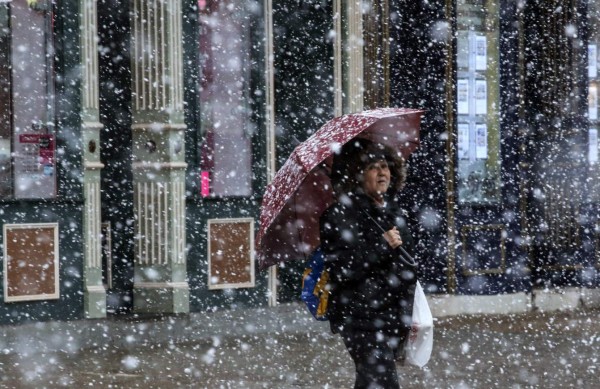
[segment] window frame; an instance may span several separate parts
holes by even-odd
[[[463,0],[456,3],[457,23],[456,54],[456,134],[456,192],[458,203],[467,206],[501,206],[503,181],[502,168],[502,108],[501,79],[502,75],[500,46],[502,37],[500,10],[498,3],[490,13],[488,6],[484,7],[486,13],[479,28],[473,28],[473,22],[467,25],[469,28],[460,30],[460,5],[469,1]],[[478,162],[483,168],[481,177],[473,176],[473,180],[483,188],[478,191],[464,192],[470,179],[461,175],[465,161],[469,164],[468,170],[474,173],[474,162]],[[477,99],[472,89],[483,84],[485,81],[486,99]],[[481,36],[485,37],[485,56],[479,56],[476,50]],[[466,33],[466,49],[462,49],[460,43],[461,33]],[[460,92],[467,93],[467,105],[461,105]],[[460,155],[466,144],[469,154],[466,159]],[[485,138],[480,147],[479,142],[480,132],[485,133]],[[486,21],[491,14],[495,20],[490,23]],[[468,62],[466,68],[459,66],[464,60]],[[468,143],[460,139],[468,139]],[[485,157],[480,156],[484,151]],[[494,98],[490,103],[490,96]],[[483,60],[485,64],[478,63]],[[487,5],[488,1],[482,0]],[[489,58],[492,53],[493,59]],[[474,149],[472,143],[476,145]]]
[[[17,70],[15,64],[15,56],[13,52],[15,31],[14,22],[14,9],[12,5],[18,2],[14,0],[1,2],[0,6],[6,9],[6,21],[8,30],[6,47],[6,71],[6,83],[9,87],[7,94],[9,100],[7,117],[9,122],[5,139],[8,158],[6,163],[8,172],[0,180],[8,183],[0,192],[0,201],[31,200],[50,200],[58,198],[57,161],[56,142],[57,138],[56,127],[56,106],[55,40],[55,25],[54,0],[42,0],[29,4],[24,0],[19,0],[24,10],[41,13],[43,20],[43,26],[38,26],[43,35],[40,40],[43,44],[44,68],[42,75],[44,95],[42,99],[45,111],[37,122],[31,122],[31,132],[17,132],[18,125],[15,121],[15,103],[19,97],[15,97],[15,87],[19,81],[15,74]],[[17,158],[28,158],[19,154],[23,152],[29,155],[30,167],[37,163],[37,174],[31,174],[31,180],[37,180],[40,189],[37,193],[27,190],[19,191],[17,187],[19,178],[27,178],[27,167],[18,166]],[[52,190],[48,191],[48,184],[52,184]],[[37,158],[36,162],[31,162],[32,157]],[[33,138],[37,138],[37,146],[35,143]],[[18,141],[21,147],[15,147]]]

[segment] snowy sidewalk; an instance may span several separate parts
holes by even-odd
[[[283,304],[276,307],[250,308],[178,315],[154,316],[140,316],[132,314],[120,317],[101,319],[86,319],[70,321],[54,321],[0,326],[0,350],[14,350],[27,355],[35,353],[74,352],[103,345],[113,347],[133,347],[137,344],[170,343],[197,341],[214,337],[252,335],[315,331],[319,332],[328,330],[328,323],[316,322],[302,304]]]
[[[327,323],[316,322],[300,303],[273,308],[243,309],[158,318],[126,318],[43,323],[0,327],[0,389],[80,388],[87,387],[160,389],[169,388],[318,389],[343,389],[352,387],[354,376],[353,365],[339,337],[330,334]],[[434,350],[430,362],[423,370],[407,366],[399,367],[401,388],[433,388],[594,388],[598,387],[600,344],[600,311],[596,309],[579,309],[574,311],[534,312],[506,315],[466,315],[438,318],[434,332]]]

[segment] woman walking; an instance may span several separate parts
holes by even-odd
[[[327,312],[332,332],[340,334],[356,368],[355,389],[366,388],[399,388],[396,366],[396,360],[401,358],[403,345],[410,328],[413,296],[416,279],[416,266],[412,261],[413,243],[405,218],[397,202],[397,196],[405,181],[405,162],[397,153],[383,145],[361,139],[345,144],[340,153],[334,157],[331,176],[337,200],[320,218],[320,239],[326,267],[329,273],[329,300]]]

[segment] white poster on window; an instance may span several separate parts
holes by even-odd
[[[469,85],[467,79],[459,79],[457,82],[457,104],[458,114],[462,114],[469,115]]]
[[[477,35],[475,39],[475,64],[476,70],[487,70],[487,41],[485,35]]]
[[[598,118],[598,101],[597,86],[595,85],[591,85],[589,86],[588,97],[588,118],[591,120],[597,120]]]
[[[458,137],[457,141],[458,145],[458,155],[459,159],[469,159],[469,123],[458,123]]]
[[[598,162],[598,133],[597,129],[593,128],[594,129],[589,129],[589,147],[588,156],[589,162],[590,164],[594,164]]]
[[[14,161],[14,173],[15,181],[14,194],[16,198],[50,198],[55,196],[56,190],[55,163],[55,139],[53,134],[26,133],[18,135],[15,142],[13,155]]]
[[[488,152],[487,139],[487,124],[476,124],[476,158],[481,159],[487,159]]]
[[[487,115],[487,82],[484,80],[475,80],[475,113],[479,115]]]
[[[597,77],[597,45],[593,44],[589,44],[591,45],[588,45],[588,77],[593,78]]]

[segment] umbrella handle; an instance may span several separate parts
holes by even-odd
[[[399,258],[407,265],[413,267],[417,267],[417,265],[415,259],[401,246],[397,247],[400,249],[401,253],[400,252]]]

